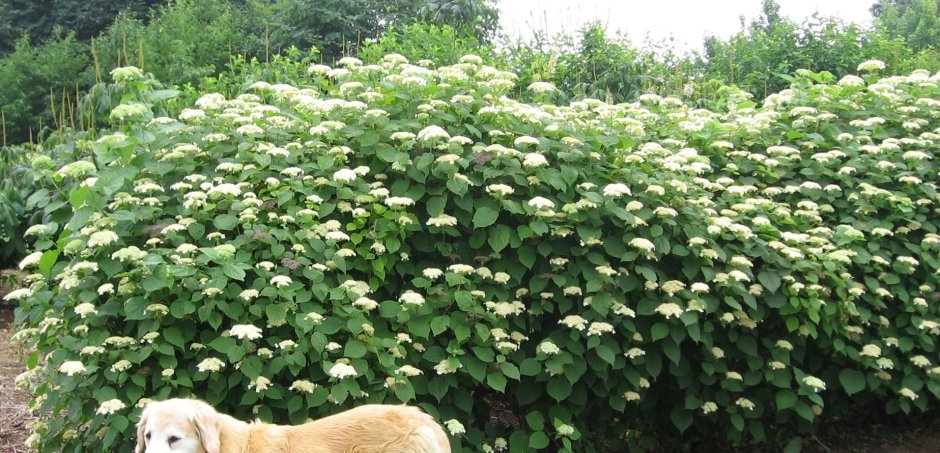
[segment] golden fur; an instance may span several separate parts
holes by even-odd
[[[443,429],[427,414],[413,406],[365,405],[338,414],[297,426],[282,426],[258,422],[246,423],[218,412],[205,402],[192,399],[173,399],[149,404],[145,409],[137,426],[137,438],[136,453],[450,453],[449,441]]]

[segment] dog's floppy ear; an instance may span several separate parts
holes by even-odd
[[[196,430],[199,435],[202,446],[206,453],[220,453],[221,444],[220,433],[221,427],[218,415],[210,406],[203,404],[199,404],[192,417],[192,421]]]
[[[143,453],[146,447],[145,434],[145,430],[148,416],[146,408],[141,415],[141,417],[137,425],[137,431],[135,453]]]

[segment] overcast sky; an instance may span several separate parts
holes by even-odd
[[[675,38],[679,47],[695,50],[701,50],[703,37],[707,34],[727,37],[740,30],[740,16],[744,15],[748,22],[758,16],[761,10],[761,0],[499,0],[500,20],[503,31],[512,36],[528,37],[536,30],[546,30],[552,34],[559,32],[574,32],[582,25],[593,20],[600,20],[610,32],[622,31],[627,33],[635,43],[640,44],[648,34],[655,39]],[[870,25],[871,19],[869,9],[876,0],[778,0],[782,13],[799,23],[805,18],[816,12],[829,16],[836,16],[846,21]]]

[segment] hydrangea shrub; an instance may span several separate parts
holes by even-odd
[[[594,99],[553,106],[554,87],[544,82],[530,86],[536,105],[505,98],[516,78],[467,56],[454,66],[430,68],[390,55],[374,66],[345,58],[336,69],[314,64],[303,87],[257,81],[234,100],[210,92],[172,118],[123,109],[121,130],[78,145],[91,156],[48,175],[71,186],[72,219],[62,228],[37,228],[37,250],[20,265],[32,271],[29,286],[7,296],[19,301],[18,319],[29,326],[19,335],[37,348],[24,384],[34,382],[35,408],[46,416],[33,441],[44,451],[127,450],[134,439],[133,426],[146,400],[193,394],[238,417],[293,424],[368,402],[419,403],[449,428],[456,451],[620,451],[648,442],[658,433],[694,432],[735,442],[766,439],[769,428],[803,431],[819,418],[871,406],[890,412],[924,410],[940,397],[938,266],[937,152],[940,147],[940,76],[922,73],[879,79],[876,72],[835,82],[827,74],[799,73],[792,88],[769,97],[759,108],[738,91],[727,90],[721,112],[692,108],[678,99],[644,95],[637,103],[613,105]]]

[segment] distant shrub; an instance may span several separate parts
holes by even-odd
[[[488,64],[493,61],[492,51],[486,46],[481,46],[478,37],[468,30],[460,30],[448,25],[438,25],[426,23],[415,23],[405,25],[391,26],[378,39],[363,44],[358,53],[359,57],[368,62],[378,62],[386,55],[395,53],[400,54],[413,61],[428,59],[433,61],[435,65],[447,65],[455,63],[463,56],[469,54],[479,54]]]
[[[119,16],[115,21],[95,42],[95,48],[99,74],[103,78],[115,67],[135,65],[152,74],[165,83],[183,85],[189,83],[195,84],[205,77],[215,75],[222,71],[233,57],[244,52],[254,44],[253,30],[247,27],[248,23],[239,17],[241,11],[233,3],[214,0],[181,0],[155,9],[150,13],[154,16],[147,22],[130,16]]]

